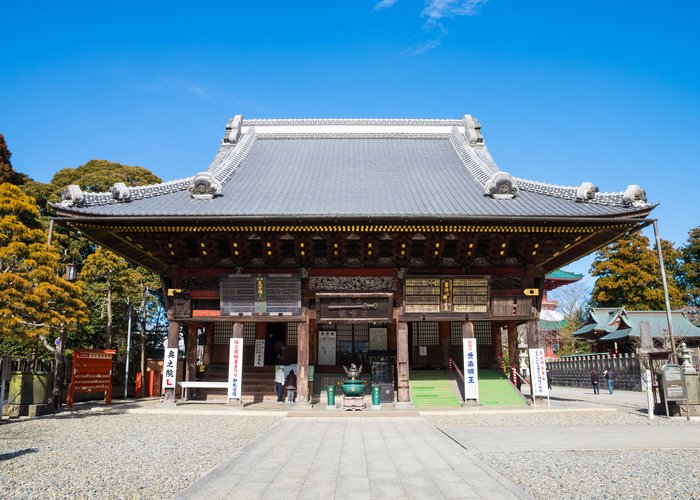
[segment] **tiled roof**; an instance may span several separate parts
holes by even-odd
[[[560,269],[547,274],[545,279],[552,280],[579,281],[583,278],[583,275],[566,271]]]
[[[668,329],[667,317],[665,311],[626,311],[620,308],[616,309],[610,308],[594,308],[591,312],[592,322],[573,332],[574,336],[593,332],[600,333],[605,332],[607,333],[599,338],[604,341],[611,341],[623,338],[640,336],[640,322],[648,321],[652,337],[662,338]],[[679,311],[672,311],[671,316],[674,334],[676,338],[700,337],[700,327],[695,326]],[[619,316],[622,320],[616,325],[610,325],[610,321]]]
[[[462,120],[248,120],[237,117],[229,123],[225,139],[207,172],[214,187],[209,200],[193,197],[189,190],[195,177],[144,187],[115,186],[112,193],[83,193],[74,186],[59,208],[59,212],[103,216],[349,217],[405,217],[416,218],[457,217],[607,217],[648,212],[653,206],[647,205],[639,188],[630,195],[619,193],[599,193],[592,186],[564,187],[524,180],[500,171],[485,146],[477,121],[467,116]]]

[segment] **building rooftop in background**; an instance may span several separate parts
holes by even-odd
[[[651,337],[658,339],[663,339],[668,336],[668,321],[665,311],[628,311],[623,308],[592,308],[589,323],[572,333],[582,338],[607,342],[626,340],[632,338],[639,338],[641,334],[641,323],[646,320],[650,329]],[[671,317],[675,339],[700,339],[700,327],[693,325],[682,311],[671,311]]]

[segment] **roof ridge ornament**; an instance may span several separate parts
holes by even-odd
[[[210,172],[200,172],[199,174],[195,175],[188,189],[191,193],[193,199],[210,200],[215,196],[220,195],[222,190],[222,186]]]
[[[77,206],[82,204],[84,200],[84,195],[81,189],[78,185],[69,185],[62,190],[61,195],[61,205],[67,207],[73,206]]]
[[[131,194],[130,190],[125,183],[121,182],[116,182],[113,186],[109,188],[109,192],[115,200],[121,201],[125,201],[131,199]]]
[[[484,146],[484,141],[483,137],[481,133],[481,127],[477,119],[471,115],[465,114],[463,118],[463,123],[465,127],[465,134],[470,145],[471,146]]]
[[[242,134],[242,130],[243,116],[239,114],[235,116],[227,122],[226,128],[226,132],[223,141],[224,144],[236,145],[239,140]]]
[[[647,199],[645,190],[640,187],[639,185],[631,184],[625,190],[623,194],[623,203],[627,205],[631,205],[635,207],[641,207],[646,206]]]
[[[493,174],[484,185],[485,193],[495,199],[513,199],[519,189],[515,185],[512,177],[509,173],[502,171]]]
[[[590,182],[583,182],[578,188],[576,192],[576,201],[585,201],[594,199],[599,190],[597,186]]]

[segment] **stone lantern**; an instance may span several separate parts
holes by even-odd
[[[527,352],[528,346],[523,337],[521,336],[518,343],[519,357],[519,371],[522,377],[526,379],[529,374],[529,370],[526,362],[527,356]]]
[[[697,372],[693,365],[691,364],[692,354],[692,349],[688,348],[685,342],[681,342],[678,348],[678,356],[680,361],[681,366],[686,374],[696,374]]]

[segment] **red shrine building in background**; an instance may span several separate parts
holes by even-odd
[[[501,170],[488,151],[477,119],[467,115],[460,119],[245,119],[238,115],[229,121],[215,157],[207,169],[193,167],[192,176],[155,185],[132,187],[118,182],[106,193],[93,193],[68,185],[57,208],[57,220],[77,230],[95,242],[162,276],[170,325],[167,348],[178,348],[180,330],[184,330],[187,374],[193,379],[198,354],[211,369],[227,364],[230,337],[243,339],[243,396],[258,397],[252,384],[246,393],[246,376],[262,372],[270,384],[275,363],[294,363],[298,368],[299,401],[311,399],[307,383],[310,374],[336,373],[351,362],[378,369],[387,361],[397,403],[410,404],[410,370],[446,367],[450,357],[460,364],[464,339],[476,339],[479,366],[496,366],[502,358],[501,331],[507,329],[510,357],[516,357],[517,325],[526,324],[529,347],[541,347],[537,327],[546,275],[630,232],[645,227],[654,204],[647,203],[644,189],[632,184],[619,192],[602,193],[591,181],[568,187],[530,180]]]

